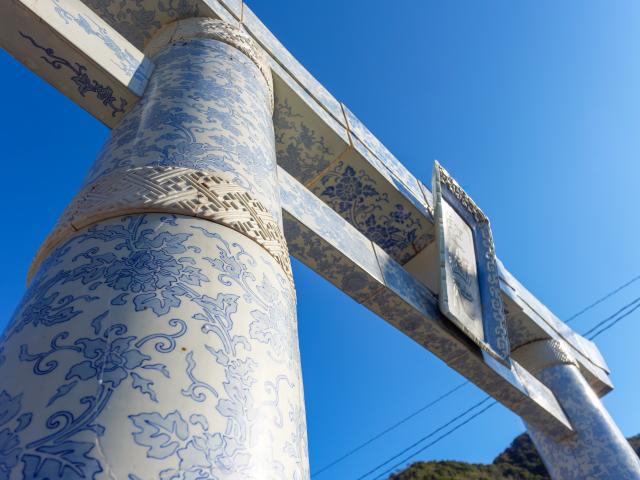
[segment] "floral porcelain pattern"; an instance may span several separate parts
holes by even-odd
[[[137,48],[142,50],[147,42],[164,25],[175,20],[199,15],[195,0],[167,0],[151,1],[129,0],[118,1],[112,0],[85,0],[86,4]]]
[[[323,121],[315,118],[306,107],[301,107],[299,102],[282,95],[282,93],[277,92],[275,100],[274,119],[274,125],[276,133],[277,163],[298,179],[301,183],[305,183],[312,179],[335,160],[348,147],[348,141],[326,126]],[[315,120],[312,124],[311,119]]]
[[[54,69],[59,70],[64,69],[69,71],[70,79],[73,83],[79,95],[84,97],[89,93],[93,94],[110,112],[112,117],[120,116],[124,113],[128,102],[121,97],[117,98],[114,95],[114,90],[109,86],[104,85],[89,76],[86,66],[76,62],[71,62],[67,59],[57,55],[54,49],[38,44],[36,40],[22,32],[18,33],[31,44],[36,49],[40,50],[43,54],[40,58]]]
[[[386,251],[402,264],[409,260],[434,240],[432,229],[427,220],[421,217],[413,207],[408,207],[398,200],[396,191],[389,191],[378,175],[372,175],[360,158],[353,154],[346,159],[337,161],[322,177],[318,184],[313,187],[313,191],[332,208],[367,237]]]
[[[245,8],[245,25],[267,48],[296,78],[291,81],[297,85],[296,92],[300,97],[304,87],[315,99],[324,98],[323,107],[315,104],[312,108],[325,113],[331,111],[335,119],[350,128],[354,142],[359,138],[367,144],[367,149],[380,157],[379,163],[386,168],[375,168],[405,196],[409,203],[418,206],[425,200],[421,194],[421,189],[426,199],[424,206],[428,212],[430,193],[428,189],[414,179],[348,109],[326,95],[326,91],[317,88],[317,81],[306,82],[308,72],[301,70],[289,61],[290,55],[248,8]],[[233,17],[229,11],[240,18],[242,4],[236,0],[224,2],[226,9],[217,1],[208,2],[165,0],[154,2],[131,0],[116,2],[112,0],[87,0],[87,4],[105,21],[140,49],[157,29],[161,28],[163,24],[192,15],[208,15],[217,16],[233,22]],[[561,322],[553,322],[553,328],[557,331],[575,348],[581,350],[586,358],[594,361],[606,371],[606,367],[596,348],[569,331],[565,336]],[[311,151],[311,157],[322,151],[321,137],[317,135],[318,129],[307,126],[308,131],[300,129],[300,134],[292,144],[283,144],[278,150],[286,151],[291,147],[294,151],[290,159],[305,158],[297,155],[296,145],[317,145]],[[119,45],[112,36],[104,36],[101,30],[83,24],[88,35],[102,38],[106,45],[111,46],[115,43],[114,54],[118,57],[124,47]],[[79,21],[78,26],[83,23],[79,15],[72,14],[74,22]],[[536,318],[527,318],[527,324],[535,324]],[[378,230],[385,230],[384,217]],[[400,242],[407,245],[411,242],[406,238]],[[70,18],[67,13],[61,12],[62,18]],[[597,374],[606,376],[606,372],[594,372]],[[406,261],[396,254],[395,259]],[[111,107],[106,107],[110,110],[107,115],[111,118]],[[382,187],[379,183],[378,191],[383,192]],[[308,142],[314,133],[315,140]],[[403,204],[404,210],[408,211],[407,204]],[[68,3],[57,0],[59,5]],[[384,174],[394,172],[390,177]],[[109,118],[102,120],[109,123]],[[345,121],[345,114],[349,121]]]
[[[382,274],[371,241],[366,238],[329,207],[318,199],[308,190],[279,167],[279,181],[284,217],[284,230],[290,254],[303,262],[360,303],[375,293],[383,283]]]
[[[127,82],[129,87],[136,95],[141,96],[145,89],[153,68],[152,62],[129,44],[106,25],[90,10],[85,6],[74,8],[75,4],[62,0],[53,0],[52,5],[53,9],[63,22],[66,28],[74,27],[87,36],[96,38],[103,43],[104,47],[110,51],[112,56],[112,64],[116,66],[129,81]]]
[[[337,122],[346,123],[340,104],[327,93],[272,35],[249,9],[245,7],[244,20],[247,28],[294,77],[293,82],[299,82],[303,89],[296,85],[293,96],[277,98],[274,116],[279,163],[305,184],[325,168],[345,150],[348,141],[344,127]],[[422,216],[427,216],[422,194],[414,178],[402,169],[404,183],[388,170],[389,166],[384,164],[386,159],[381,157],[383,161],[376,161],[382,166],[370,165],[365,169],[356,169],[360,181],[367,184],[376,191],[376,195],[353,202],[350,207],[336,210],[362,231],[403,263],[413,256],[433,240],[430,225]],[[156,9],[148,2],[126,2],[121,5],[114,2],[99,2],[91,0],[87,3],[112,26],[140,48],[147,43],[153,33],[171,20],[186,17],[202,10],[202,5],[196,1],[186,2],[160,1]],[[345,203],[328,193],[322,197],[333,206],[345,207]],[[380,182],[378,174],[389,176],[388,181]],[[332,113],[332,117],[329,122],[325,109]],[[358,126],[352,129],[364,137]],[[331,174],[327,174],[322,181],[328,182]],[[363,141],[371,143],[370,134]],[[342,171],[337,174],[347,176],[349,172]],[[405,197],[408,201],[398,200],[397,196]],[[315,106],[316,99],[322,106]],[[321,110],[321,114],[309,112]],[[383,211],[379,206],[386,203]],[[275,67],[286,75],[283,69]],[[417,190],[419,199],[414,196]],[[411,178],[413,183],[404,178]]]
[[[80,231],[53,252],[43,264],[0,342],[0,373],[6,380],[0,389],[0,478],[98,478],[116,475],[129,479],[264,478],[307,479],[306,437],[296,330],[294,293],[272,256],[241,234],[202,219],[160,214],[119,217]],[[214,41],[192,40],[158,54],[157,61],[166,68],[154,75],[144,100],[113,134],[86,183],[116,169],[150,165],[187,166],[207,171],[228,172],[280,215],[276,183],[262,180],[275,173],[274,145],[268,95],[253,63],[231,47]],[[433,301],[392,259],[380,262],[385,253],[376,252],[386,286],[379,289],[376,276],[362,301],[497,396],[503,380],[478,363],[432,311]],[[375,181],[367,182],[368,172],[344,164],[341,171],[328,172],[323,192],[350,220],[388,250],[413,240],[387,228],[412,223],[405,208],[382,212],[373,221],[365,203],[353,207],[356,197],[378,201]],[[167,21],[200,13],[197,1],[121,2],[86,1],[116,28],[140,47]],[[579,404],[573,401],[593,394],[576,370],[573,380],[556,372],[544,381],[558,391],[564,408],[590,438],[611,434],[614,425],[593,399]],[[586,478],[595,471],[602,478],[637,478],[637,467],[612,439],[613,447],[592,452],[605,466],[581,457],[570,467],[553,458],[556,442],[536,431],[538,445],[556,465],[558,478]],[[419,184],[346,108],[350,128],[393,174],[391,183],[419,209],[424,199]],[[289,55],[247,8],[248,27],[294,72],[307,90],[342,123],[340,105]],[[307,148],[311,159],[334,155],[314,129],[299,123],[293,148]],[[78,18],[59,12],[63,20],[75,23],[110,46],[125,70],[129,61],[105,33]],[[89,79],[79,86],[115,110],[108,88]],[[525,417],[538,414],[532,403],[514,394],[501,399]],[[50,57],[54,68],[70,67],[78,79],[85,80],[69,60]],[[624,460],[622,468],[606,461],[617,455]],[[56,54],[40,44],[34,46],[48,55]],[[112,461],[126,456],[135,462]],[[259,450],[273,455],[254,455]]]
[[[295,318],[295,300],[280,267],[262,248],[230,229],[200,219],[152,214],[117,218],[83,230],[55,251],[38,273],[2,338],[0,413],[0,467],[1,478],[85,479],[106,477],[151,479],[242,478],[307,478],[306,442]],[[256,444],[267,446],[274,458],[254,455]],[[125,450],[135,462],[118,460]]]

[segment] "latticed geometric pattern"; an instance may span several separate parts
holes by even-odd
[[[233,229],[256,241],[272,255],[284,270],[288,278],[292,281],[291,266],[285,239],[279,225],[264,205],[223,173],[213,174],[188,168],[159,166],[144,166],[115,170],[83,188],[70,203],[56,226],[39,251],[29,271],[29,278],[52,249],[73,232],[105,219],[134,213],[159,212],[204,218]]]
[[[564,343],[554,339],[550,339],[531,342],[516,349],[512,353],[513,357],[522,364],[527,365],[527,369],[535,375],[546,369],[556,365],[574,365],[578,367],[577,361],[569,352],[568,348]]]

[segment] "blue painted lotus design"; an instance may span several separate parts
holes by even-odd
[[[100,375],[100,380],[112,388],[118,387],[123,380],[128,377],[129,373],[141,366],[145,361],[151,358],[132,345],[136,337],[131,336],[118,338],[109,344],[104,338],[82,339],[75,342],[79,347],[82,354],[87,360],[81,362],[73,366],[65,377],[69,380],[76,378],[85,381]]]
[[[159,250],[143,250],[133,252],[131,256],[114,262],[105,269],[105,275],[106,283],[116,290],[133,292],[135,293],[156,291],[154,290],[167,288],[176,283],[183,275],[183,265],[171,256]],[[193,268],[189,273],[196,273]],[[187,279],[191,278],[187,274]]]
[[[433,236],[422,231],[421,222],[415,213],[407,210],[401,203],[394,203],[390,200],[388,192],[380,192],[376,182],[364,169],[357,169],[343,161],[339,161],[334,168],[323,176],[320,183],[322,189],[318,191],[319,196],[333,209],[367,237],[393,256],[398,262],[405,263],[433,240]]]
[[[31,423],[32,415],[29,413],[20,414],[22,403],[21,395],[11,396],[8,392],[4,390],[0,392],[0,480],[8,480],[12,471],[18,464],[23,450],[20,439],[19,433]]]

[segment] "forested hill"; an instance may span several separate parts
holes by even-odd
[[[454,461],[442,461],[416,462],[406,469],[391,476],[389,480],[551,480],[528,434],[524,433],[514,439],[510,446],[496,457],[492,464],[472,464]],[[640,457],[640,434],[627,439]]]

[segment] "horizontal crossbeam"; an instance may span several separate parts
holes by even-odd
[[[381,317],[435,355],[528,422],[532,422],[559,438],[571,432],[569,423],[551,391],[519,364],[513,360],[509,369],[481,350],[439,312],[437,299],[428,288],[410,274],[383,250],[365,237],[283,170],[279,168],[279,178],[284,217],[285,234],[291,255],[304,263],[354,299]]]
[[[35,73],[56,88],[107,126],[112,127],[133,107],[144,92],[154,64],[83,3],[79,0],[54,0],[48,1],[26,0],[6,0],[0,4],[0,45]]]

